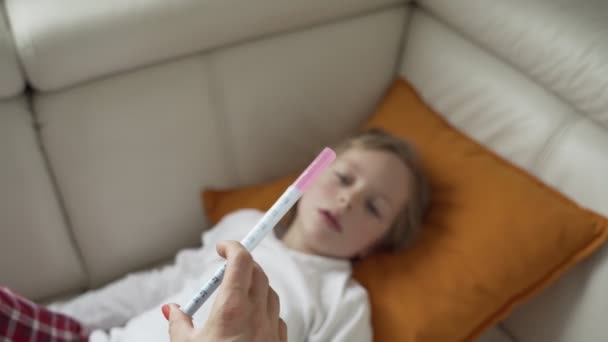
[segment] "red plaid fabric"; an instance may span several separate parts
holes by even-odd
[[[5,287],[0,287],[0,340],[3,342],[41,342],[88,341],[88,336],[81,324],[76,320],[65,315],[53,312],[24,298]]]

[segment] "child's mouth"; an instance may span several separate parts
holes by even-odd
[[[319,210],[320,213],[329,224],[330,227],[334,230],[338,232],[342,232],[342,228],[337,218],[330,211],[322,209]]]

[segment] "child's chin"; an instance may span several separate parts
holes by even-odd
[[[318,239],[321,239],[326,240],[328,237],[335,236],[336,232],[331,228],[326,226],[326,225],[319,224],[312,227],[310,233]]]
[[[323,250],[327,249],[328,242],[332,240],[331,239],[328,233],[325,228],[321,227],[310,227],[312,228],[306,232],[306,238],[310,243],[314,245],[318,248],[322,248]]]

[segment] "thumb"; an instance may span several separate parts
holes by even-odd
[[[193,326],[191,317],[182,312],[176,304],[168,304],[169,312],[168,316],[169,324],[169,335],[172,341],[179,341],[185,337],[191,334],[194,329]]]

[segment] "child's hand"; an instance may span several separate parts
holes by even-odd
[[[261,268],[253,259],[248,251],[239,243],[235,241],[226,241],[217,243],[217,250],[219,254],[227,259],[227,266],[224,278],[212,307],[210,316],[202,329],[195,329],[192,324],[191,318],[185,314],[174,304],[163,306],[163,312],[169,320],[169,333],[171,342],[198,342],[247,341],[282,342],[287,341],[287,328],[283,320],[279,318],[280,305],[278,296],[269,285],[267,277]]]

